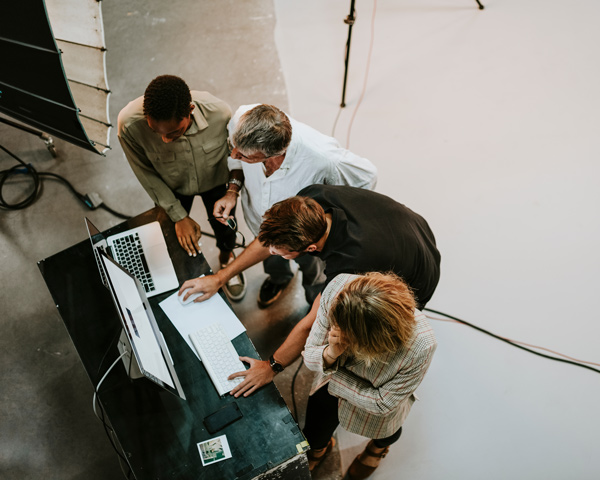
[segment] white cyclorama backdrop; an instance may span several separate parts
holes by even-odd
[[[379,169],[378,191],[394,198],[425,217],[433,230],[442,256],[442,279],[428,307],[454,315],[499,334],[600,364],[600,248],[600,144],[598,140],[600,101],[599,27],[600,1],[484,0],[485,10],[478,10],[474,0],[377,0],[373,48],[366,91],[352,127],[350,150],[371,160]],[[371,480],[410,478],[422,480],[596,480],[600,478],[600,374],[534,356],[463,326],[431,320],[439,345],[402,435]],[[349,0],[275,0],[277,23],[275,36],[284,72],[292,116],[330,135],[341,99]],[[346,146],[349,124],[363,88],[371,35],[373,0],[356,1],[358,15],[353,30],[346,106],[337,123],[336,137]],[[345,469],[362,448],[366,440],[343,433],[338,437]]]
[[[63,66],[75,104],[80,110],[79,117],[89,139],[93,141],[98,152],[103,153],[109,148],[111,122],[109,118],[109,100],[110,92],[107,79],[105,62],[106,50],[102,17],[101,2],[94,0],[45,0],[48,16],[57,45],[61,52]]]

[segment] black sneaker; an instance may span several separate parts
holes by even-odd
[[[291,278],[288,282],[281,284],[276,284],[271,281],[271,277],[268,277],[264,282],[260,290],[257,301],[260,308],[265,308],[269,306],[275,302],[291,281]]]

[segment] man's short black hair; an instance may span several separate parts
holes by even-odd
[[[180,121],[190,116],[191,111],[191,96],[189,88],[183,79],[179,77],[171,75],[161,75],[152,80],[146,89],[144,94],[143,109],[144,115],[158,121],[169,121],[174,119]]]

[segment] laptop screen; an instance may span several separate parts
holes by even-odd
[[[98,252],[98,250],[107,251],[107,243],[106,239],[102,233],[97,229],[87,217],[85,217],[85,220],[88,233],[93,249],[94,254],[101,278],[104,285],[109,288],[108,282],[103,264],[100,259]]]
[[[136,361],[142,374],[170,392],[184,399],[185,398],[166,345],[157,324],[143,289],[139,281],[106,255],[102,250],[97,250],[107,276],[110,290]]]

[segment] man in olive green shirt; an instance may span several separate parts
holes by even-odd
[[[238,196],[243,182],[242,170],[229,172],[227,162],[229,151],[227,141],[227,124],[231,116],[231,110],[226,103],[206,92],[192,91],[180,77],[163,75],[154,79],[148,86],[143,97],[137,98],[124,107],[118,117],[118,137],[130,166],[141,184],[154,202],[163,208],[174,223],[178,241],[191,257],[200,252],[199,240],[201,235],[200,226],[188,216],[195,194],[201,196],[220,251],[219,261],[222,267],[231,261],[236,240],[235,231],[213,218],[214,203],[224,195]],[[245,292],[245,279],[238,277],[225,289],[232,300],[240,300]]]

